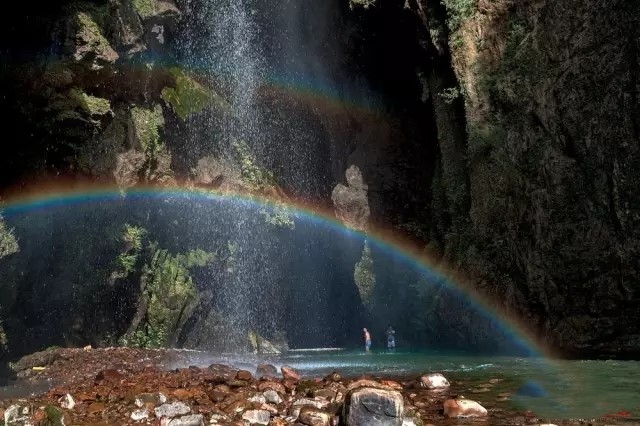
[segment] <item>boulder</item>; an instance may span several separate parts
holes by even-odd
[[[236,380],[251,381],[253,378],[252,373],[246,370],[241,370],[236,373]]]
[[[310,426],[331,426],[331,414],[325,411],[307,405],[302,407],[297,418],[298,422]]]
[[[259,364],[256,371],[256,376],[259,377],[273,377],[277,376],[278,372],[277,368],[274,366],[270,364]]]
[[[444,402],[444,415],[451,418],[458,417],[482,417],[487,416],[488,412],[482,405],[475,401],[462,398],[455,399],[449,399]]]
[[[264,396],[266,402],[273,404],[279,404],[283,401],[279,394],[275,390],[271,389],[268,389],[263,392],[263,396]]]
[[[438,373],[431,374],[420,376],[420,385],[429,389],[442,389],[447,388],[451,385],[446,378],[442,374]]]
[[[403,422],[404,404],[403,398],[399,391],[368,387],[360,387],[350,391],[347,395],[343,410],[343,418],[347,426],[401,426]]]

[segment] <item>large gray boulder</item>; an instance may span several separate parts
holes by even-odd
[[[402,395],[398,391],[367,387],[361,387],[351,390],[348,394],[344,405],[343,418],[347,426],[401,426],[403,422],[404,403]]]

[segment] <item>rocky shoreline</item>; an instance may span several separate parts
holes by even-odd
[[[500,388],[504,380],[497,377],[478,387],[478,402],[460,394],[466,383],[450,381],[438,372],[428,372],[416,378],[362,376],[358,377],[343,377],[338,371],[323,377],[305,377],[290,367],[262,364],[254,371],[243,370],[227,364],[213,364],[207,367],[170,368],[186,360],[180,351],[121,348],[87,349],[54,349],[29,355],[11,366],[18,375],[16,386],[45,381],[51,384],[47,391],[24,398],[0,397],[0,424],[9,425],[125,425],[144,424],[173,426],[224,425],[296,425],[319,426],[344,425],[450,425],[454,424],[535,425],[548,424],[551,420],[538,419],[534,413],[502,408],[496,401],[508,401],[510,393]],[[553,420],[556,425],[600,425],[615,423],[624,419],[607,418],[586,420]]]

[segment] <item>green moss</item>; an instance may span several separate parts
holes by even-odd
[[[291,215],[290,209],[284,204],[276,203],[275,207],[269,211],[264,209],[259,212],[265,217],[265,222],[273,226],[281,228],[287,228],[292,229],[295,227],[295,223]]]
[[[116,260],[119,270],[116,274],[116,278],[123,278],[129,275],[134,270],[139,258],[143,245],[143,238],[148,232],[143,228],[126,224],[121,239],[125,244],[125,250],[119,254]]]
[[[270,192],[275,190],[278,186],[274,174],[257,164],[257,160],[246,143],[240,139],[233,142],[240,166],[242,182],[252,191],[259,191]],[[284,203],[274,202],[272,209],[263,209],[260,211],[268,224],[278,227],[294,228],[294,222],[289,209]]]
[[[354,271],[354,279],[362,301],[366,306],[370,306],[373,299],[373,292],[376,281],[374,270],[374,263],[370,247],[366,241],[362,253],[361,260],[356,265]]]
[[[477,0],[442,0],[447,10],[447,24],[452,32],[456,31],[460,26],[464,20],[471,18],[475,13],[477,9]]]
[[[75,15],[76,23],[79,29],[78,35],[86,45],[85,50],[96,52],[97,55],[105,58],[110,57],[116,59],[117,55],[104,35],[100,26],[95,17],[98,13],[98,11],[94,6],[86,11],[77,11]]]
[[[171,73],[175,79],[175,87],[166,87],[162,89],[161,96],[164,101],[169,104],[176,115],[184,120],[190,115],[201,111],[209,106],[213,105],[224,112],[230,112],[230,105],[216,93],[210,89],[202,85],[190,77],[182,70],[178,68],[172,68]]]
[[[61,410],[56,407],[51,405],[47,405],[44,409],[47,416],[47,424],[53,426],[60,426],[64,425],[64,414]]]
[[[101,98],[90,95],[77,88],[74,88],[69,91],[69,97],[76,103],[86,112],[93,116],[99,116],[107,114],[111,111],[111,105],[108,99]]]
[[[1,214],[0,215],[0,259],[6,256],[19,252],[19,248],[18,241],[15,236],[12,229],[8,229]]]
[[[163,347],[167,345],[172,334],[181,328],[188,318],[198,298],[198,293],[189,271],[195,267],[203,267],[215,260],[217,256],[200,249],[191,251],[185,254],[172,255],[168,250],[158,248],[157,243],[152,243],[150,250],[152,257],[144,268],[142,279],[146,284],[143,296],[148,302],[144,322],[135,330],[121,339],[120,343],[125,345],[139,347]]]
[[[145,18],[152,16],[156,13],[156,0],[133,0],[133,3],[136,10],[140,17]]]
[[[165,125],[162,109],[160,105],[156,105],[152,108],[147,108],[136,106],[131,111],[131,117],[133,122],[135,135],[140,147],[148,156],[153,157],[162,150],[162,144],[160,136],[160,128]]]
[[[246,143],[246,142],[239,140],[233,141],[233,146],[237,155],[240,165],[242,182],[243,181],[250,189],[257,190],[274,187],[276,186],[276,182],[272,173],[264,168],[258,165],[257,160]]]

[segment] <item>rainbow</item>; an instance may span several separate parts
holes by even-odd
[[[271,208],[284,204],[289,209],[296,220],[304,220],[321,224],[350,237],[366,239],[369,243],[411,266],[434,282],[438,282],[469,303],[473,308],[493,321],[504,335],[519,346],[525,349],[531,357],[556,358],[555,354],[547,347],[538,342],[532,330],[516,318],[505,313],[496,302],[477,292],[464,277],[439,262],[421,247],[398,235],[380,228],[370,230],[365,233],[361,231],[349,228],[335,218],[331,210],[299,201],[272,199],[254,194],[223,192],[215,190],[183,186],[162,187],[150,186],[143,186],[130,189],[125,193],[113,185],[81,184],[76,183],[62,186],[39,186],[32,190],[22,190],[9,194],[3,199],[2,212],[6,218],[41,210],[88,204],[107,201],[165,199],[206,202],[233,202],[249,208]]]

